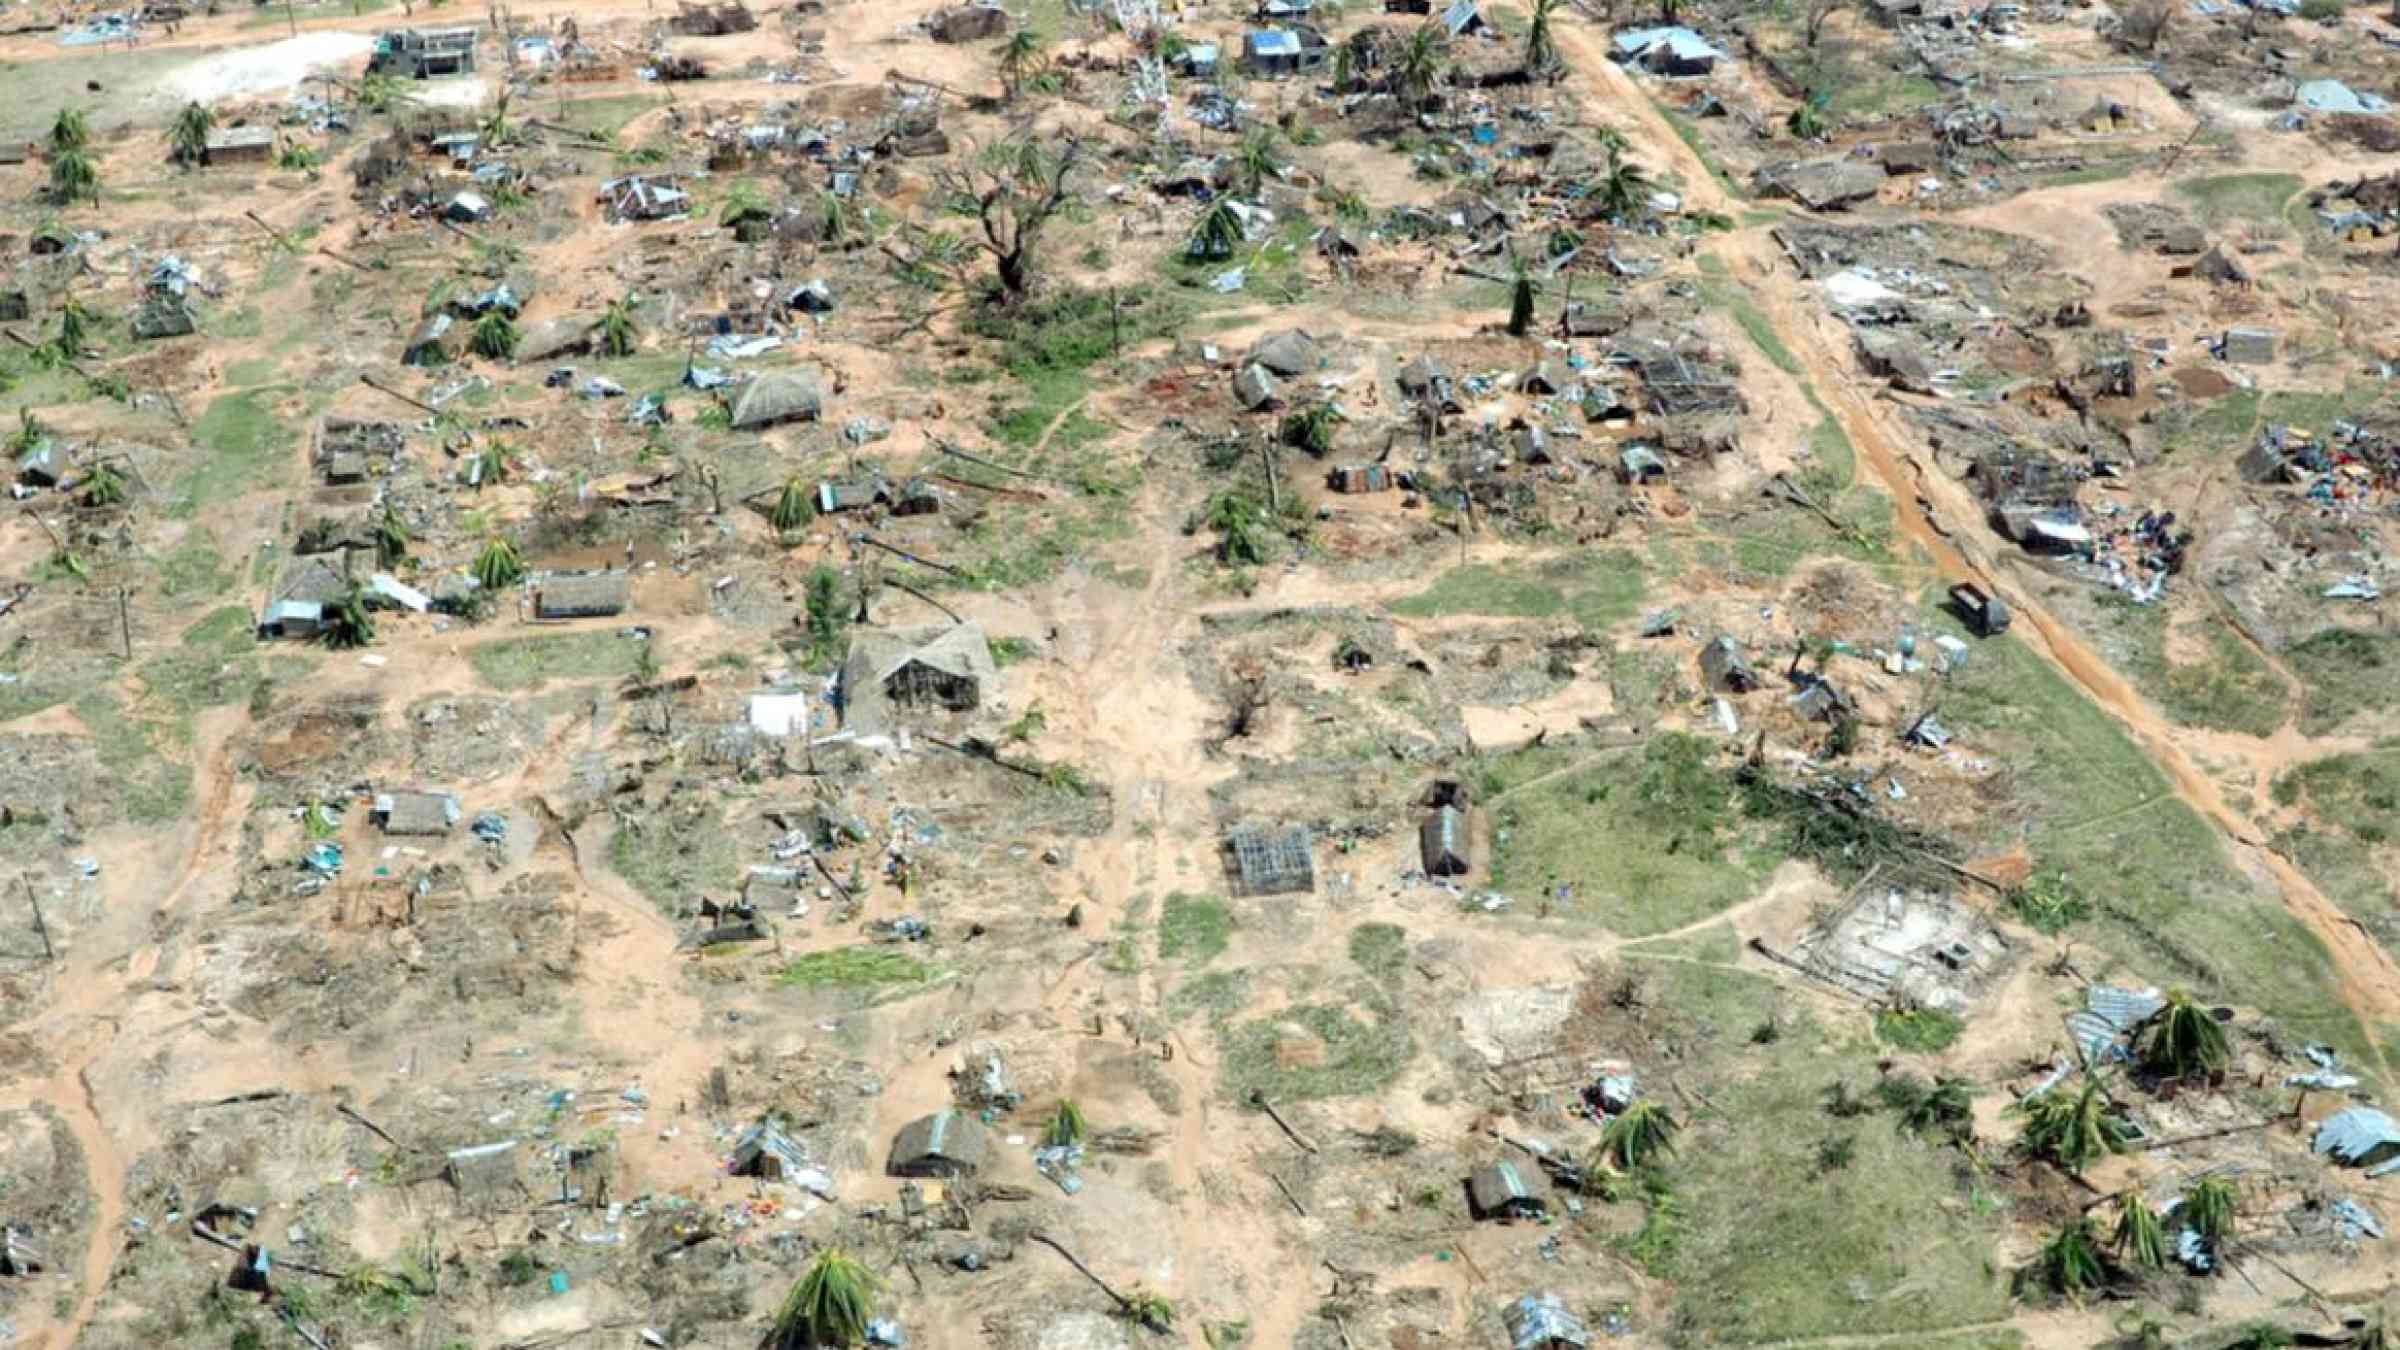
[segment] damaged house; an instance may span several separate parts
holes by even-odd
[[[1224,844],[1231,874],[1243,895],[1256,896],[1308,892],[1314,889],[1313,850],[1310,832],[1305,826],[1271,826],[1245,825],[1227,832]]]
[[[838,682],[845,729],[866,737],[888,734],[905,714],[917,712],[966,712],[975,710],[997,683],[998,671],[982,628],[969,623],[940,628],[856,632]]]
[[[2009,449],[1990,452],[1974,462],[1968,475],[1996,530],[2029,551],[2050,553],[2071,552],[2088,545],[2093,537],[2075,496],[2080,481],[2071,467],[2036,451]]]
[[[667,21],[670,31],[678,35],[701,37],[726,35],[751,31],[758,27],[758,18],[739,0],[728,0],[721,4],[694,4],[687,0],[678,0],[678,12]]]
[[[975,1118],[957,1110],[941,1110],[904,1126],[894,1138],[885,1171],[893,1177],[954,1179],[972,1174],[981,1167],[989,1148],[988,1135]]]
[[[473,26],[441,29],[400,29],[378,36],[367,73],[417,80],[472,74],[476,69],[476,50],[479,33]]]

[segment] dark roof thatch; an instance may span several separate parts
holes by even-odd
[[[813,376],[795,372],[779,372],[762,376],[745,388],[733,408],[732,425],[738,429],[750,429],[792,421],[815,420],[821,416],[824,402],[823,389]]]
[[[928,1176],[954,1177],[974,1172],[981,1165],[988,1150],[988,1135],[974,1118],[956,1110],[943,1110],[913,1122],[896,1134],[886,1169],[889,1175],[903,1177]]]
[[[1469,1197],[1475,1216],[1486,1219],[1540,1213],[1546,1205],[1539,1171],[1504,1160],[1475,1169],[1468,1178]]]
[[[629,599],[630,576],[621,570],[598,573],[547,577],[536,589],[536,610],[538,617],[547,619],[619,615],[626,607]]]

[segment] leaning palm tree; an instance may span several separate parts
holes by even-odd
[[[1258,126],[1245,133],[1237,152],[1238,172],[1247,196],[1256,199],[1269,179],[1281,179],[1287,168],[1286,161],[1276,143],[1275,130],[1269,126]]]
[[[521,556],[513,543],[503,536],[493,536],[478,554],[471,570],[480,587],[487,592],[496,592],[515,584],[524,577],[524,568]]]
[[[639,347],[639,328],[633,313],[633,299],[627,297],[611,301],[594,327],[601,353],[611,357],[631,356]]]
[[[214,116],[206,106],[193,100],[177,116],[170,131],[170,146],[174,160],[189,167],[208,163],[208,138],[214,127]]]
[[[1510,258],[1512,279],[1510,309],[1505,331],[1511,337],[1525,337],[1534,323],[1534,307],[1536,283],[1532,267],[1522,254],[1511,254]]]
[[[1013,102],[1021,95],[1025,87],[1047,69],[1048,61],[1043,38],[1031,29],[1020,27],[1004,43],[1000,51],[999,68],[1007,102]]]
[[[87,149],[90,141],[89,121],[84,111],[73,108],[62,108],[57,115],[50,133],[50,147],[53,153]]]
[[[388,569],[407,557],[412,534],[392,503],[387,499],[375,525],[373,537],[379,565]]]
[[[99,180],[96,164],[89,152],[81,148],[71,148],[55,152],[50,165],[50,196],[59,205],[71,205],[78,200],[87,200],[95,204],[99,202]]]
[[[1411,32],[1394,63],[1393,78],[1410,112],[1421,110],[1439,83],[1445,48],[1445,28],[1429,23]]]
[[[1229,198],[1218,198],[1196,222],[1186,251],[1193,259],[1214,260],[1230,258],[1246,235],[1241,218],[1234,209]]]
[[[2124,1151],[2129,1137],[2123,1122],[2115,1115],[2099,1075],[2087,1072],[2082,1087],[2072,1095],[2053,1091],[2017,1103],[2012,1109],[2026,1120],[2020,1143],[2028,1153],[2047,1158],[2078,1177],[2086,1167],[2103,1156]]]
[[[1603,1158],[1625,1171],[1633,1171],[1653,1162],[1673,1156],[1675,1136],[1680,1126],[1664,1107],[1653,1100],[1635,1100],[1604,1127],[1599,1149]]]
[[[1081,1145],[1089,1134],[1088,1123],[1079,1105],[1070,1099],[1062,1099],[1057,1105],[1045,1129],[1043,1141],[1047,1147],[1065,1148]]]
[[[1564,65],[1554,31],[1556,13],[1561,0],[1534,0],[1525,42],[1524,68],[1530,76],[1554,78],[1563,71]]]
[[[786,1296],[776,1315],[767,1343],[774,1350],[797,1350],[817,1346],[850,1346],[862,1341],[874,1312],[877,1281],[863,1265],[840,1249],[830,1248],[821,1251]]]
[[[2113,1244],[2121,1258],[2133,1265],[2150,1270],[2164,1270],[2167,1254],[2163,1226],[2157,1213],[2148,1206],[2138,1190],[2127,1189],[2116,1196],[2117,1221],[2113,1236]]]
[[[796,476],[785,482],[769,515],[770,523],[779,535],[789,535],[805,527],[814,516],[813,494],[803,480]]]
[[[519,327],[503,308],[495,307],[487,310],[477,321],[470,337],[470,346],[477,354],[492,360],[502,361],[511,359],[521,339]]]
[[[1633,217],[1647,205],[1650,182],[1648,173],[1616,151],[1611,149],[1607,170],[1600,183],[1599,200],[1606,214],[1616,217]]]
[[[2181,1080],[2218,1075],[2228,1067],[2232,1055],[2222,1025],[2185,990],[2175,989],[2144,1027],[2136,1046],[2144,1069],[2165,1078]]]
[[[2080,1216],[2065,1224],[2041,1249],[2037,1264],[2046,1282],[2058,1293],[2072,1297],[2099,1285],[2104,1273],[2090,1218]]]
[[[2224,1177],[2210,1176],[2197,1181],[2184,1199],[2180,1214],[2184,1223],[2212,1245],[2221,1243],[2232,1236],[2238,1197],[2234,1184]]]

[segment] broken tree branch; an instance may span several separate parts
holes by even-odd
[[[1312,1154],[1318,1152],[1317,1147],[1297,1131],[1276,1109],[1262,1090],[1254,1090],[1250,1097],[1251,1104],[1261,1109],[1303,1150]]]
[[[374,1122],[346,1104],[336,1103],[335,1108],[339,1114],[368,1130],[394,1148],[405,1150],[405,1146]]]
[[[362,373],[359,378],[363,384],[429,414],[439,416],[440,410],[378,381],[369,375]]]

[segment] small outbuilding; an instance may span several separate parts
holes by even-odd
[[[203,163],[212,164],[244,161],[263,162],[271,157],[275,143],[274,130],[269,127],[244,125],[213,130],[207,137],[204,144]]]
[[[885,1172],[893,1177],[953,1179],[973,1174],[983,1163],[989,1147],[987,1134],[976,1118],[956,1110],[941,1110],[910,1123],[895,1136]]]
[[[1760,679],[1748,662],[1740,646],[1732,637],[1721,635],[1702,648],[1699,663],[1709,688],[1718,692],[1739,694],[1749,692],[1759,687]]]
[[[419,837],[447,835],[461,818],[462,808],[459,798],[451,793],[413,790],[375,794],[370,817],[389,836]]]
[[[288,599],[276,601],[269,606],[258,625],[261,638],[307,638],[316,636],[323,628],[323,605],[314,601]]]
[[[1503,1317],[1513,1350],[1587,1350],[1591,1343],[1590,1333],[1583,1323],[1571,1313],[1557,1294],[1525,1295],[1503,1309]]]
[[[476,1208],[494,1208],[514,1205],[523,1201],[516,1141],[512,1139],[453,1151],[446,1155],[443,1176],[455,1189],[462,1204]]]
[[[1307,826],[1246,826],[1237,827],[1226,834],[1225,846],[1233,878],[1245,896],[1261,896],[1314,891],[1313,842]]]
[[[1432,811],[1420,825],[1420,847],[1423,870],[1430,876],[1450,877],[1463,875],[1470,870],[1469,816],[1465,810],[1450,806],[1441,806]]]
[[[2346,1165],[2366,1168],[2370,1177],[2400,1168],[2400,1123],[2378,1108],[2356,1106],[2334,1113],[2319,1124],[2312,1146],[2315,1153]]]
[[[780,1181],[792,1178],[808,1166],[806,1151],[771,1121],[762,1120],[744,1131],[737,1139],[729,1164],[729,1171],[733,1175]]]
[[[795,372],[778,372],[761,376],[744,389],[733,408],[731,423],[736,430],[748,430],[797,421],[816,421],[821,417],[824,404],[823,388],[813,376]]]
[[[1467,1185],[1472,1212],[1478,1220],[1540,1219],[1546,1211],[1547,1204],[1538,1172],[1504,1160],[1475,1169],[1469,1176]]]
[[[630,574],[613,570],[596,573],[549,576],[535,587],[535,616],[544,619],[563,619],[613,616],[624,612],[629,600]]]

